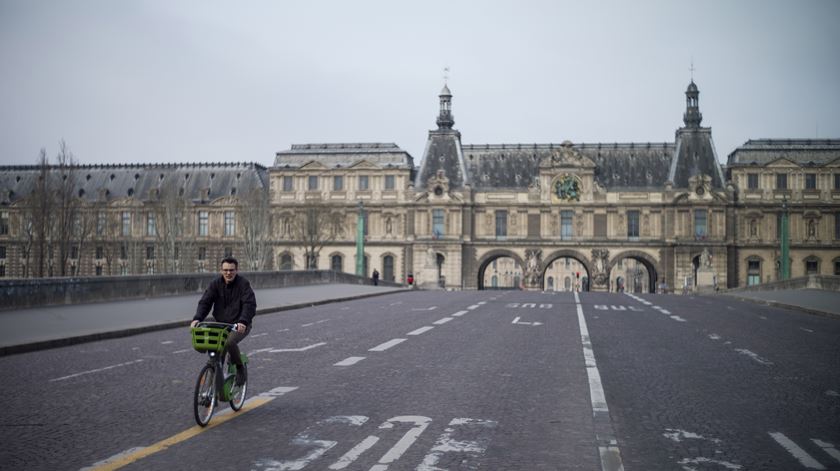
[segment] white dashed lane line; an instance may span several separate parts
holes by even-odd
[[[408,333],[407,335],[411,335],[413,336],[420,335],[433,329],[435,328],[432,326],[425,326]]]
[[[407,340],[403,338],[396,338],[372,348],[368,351],[385,351]]]
[[[352,356],[334,364],[334,366],[351,366],[365,359],[367,357],[360,357]]]

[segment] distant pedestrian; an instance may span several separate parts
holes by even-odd
[[[372,280],[374,285],[378,285],[379,276],[380,276],[378,271],[375,269],[374,268],[372,275]]]

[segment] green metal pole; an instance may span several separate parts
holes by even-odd
[[[788,212],[787,199],[784,199],[782,207],[781,224],[781,245],[780,276],[782,280],[790,279],[789,247],[789,217]]]
[[[356,247],[356,274],[359,276],[367,276],[364,272],[364,209],[363,202],[359,201],[359,210],[357,222]]]

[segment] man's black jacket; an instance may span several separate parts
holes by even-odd
[[[242,323],[250,326],[256,311],[256,298],[248,280],[241,276],[237,275],[230,284],[226,284],[222,276],[217,277],[209,284],[197,306],[196,314],[193,319],[203,321],[213,307],[213,319],[219,322],[232,323]]]

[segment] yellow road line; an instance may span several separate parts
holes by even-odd
[[[242,414],[234,414],[230,408],[217,415],[213,419],[206,427],[194,426],[177,434],[146,447],[101,465],[89,468],[89,471],[109,471],[118,469],[133,463],[141,459],[164,450],[172,446],[189,439],[201,433],[211,429],[228,421]],[[244,413],[266,404],[276,398],[269,396],[257,396],[247,401],[240,413]]]

